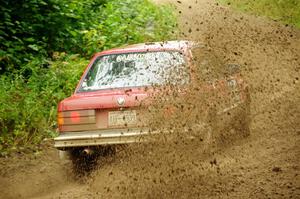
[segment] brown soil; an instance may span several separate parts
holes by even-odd
[[[0,198],[176,198],[300,198],[300,79],[300,31],[292,27],[283,25],[265,18],[244,14],[216,4],[213,0],[194,0],[168,1],[156,0],[161,3],[170,2],[175,5],[180,17],[180,26],[183,31],[178,38],[196,40],[209,44],[226,63],[236,62],[242,65],[244,78],[250,83],[252,100],[251,109],[252,122],[251,127],[251,133],[249,137],[228,142],[223,145],[219,145],[213,152],[204,152],[202,143],[194,140],[165,143],[138,145],[130,146],[118,152],[115,156],[102,159],[97,169],[84,179],[78,180],[71,171],[70,162],[59,160],[55,149],[49,144],[45,144],[45,148],[40,154],[26,155],[18,155],[0,160]]]

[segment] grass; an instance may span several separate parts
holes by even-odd
[[[274,20],[277,20],[294,26],[298,28],[300,28],[300,1],[298,0],[218,0],[220,3],[229,5],[237,9],[255,14],[263,16],[266,16]]]

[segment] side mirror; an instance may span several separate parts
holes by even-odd
[[[226,67],[226,72],[225,70],[227,76],[228,75],[233,75],[239,73],[240,73],[240,67],[241,69],[240,65],[236,64],[227,64]]]

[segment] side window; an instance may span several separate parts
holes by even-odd
[[[221,77],[224,76],[224,65],[223,63],[217,55],[212,49],[205,46],[197,46],[191,49],[193,58],[193,63],[196,70],[195,72],[197,73],[196,75],[198,80],[201,81],[212,81]]]

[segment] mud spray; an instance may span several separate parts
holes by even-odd
[[[206,145],[205,136],[194,139],[187,139],[180,136],[168,142],[162,140],[154,143],[133,145],[118,149],[116,155],[102,158],[99,163],[99,168],[92,172],[86,179],[79,181],[74,180],[73,175],[70,171],[70,163],[59,161],[53,148],[46,146],[42,156],[18,157],[1,163],[0,197],[5,198],[300,198],[300,168],[299,164],[300,150],[300,31],[292,27],[283,25],[264,18],[240,13],[219,5],[213,0],[197,0],[169,1],[158,1],[158,3],[171,3],[176,6],[180,21],[181,32],[178,39],[186,39],[199,41],[208,44],[223,63],[236,63],[242,66],[243,77],[250,85],[251,101],[251,123],[249,136],[237,136],[232,139],[226,139],[218,144]],[[196,121],[196,116],[201,110],[193,108],[194,112],[188,111],[188,106],[196,104],[191,100],[187,100],[183,111],[173,123],[182,124],[177,122],[189,117]],[[202,129],[191,129],[192,134]]]

